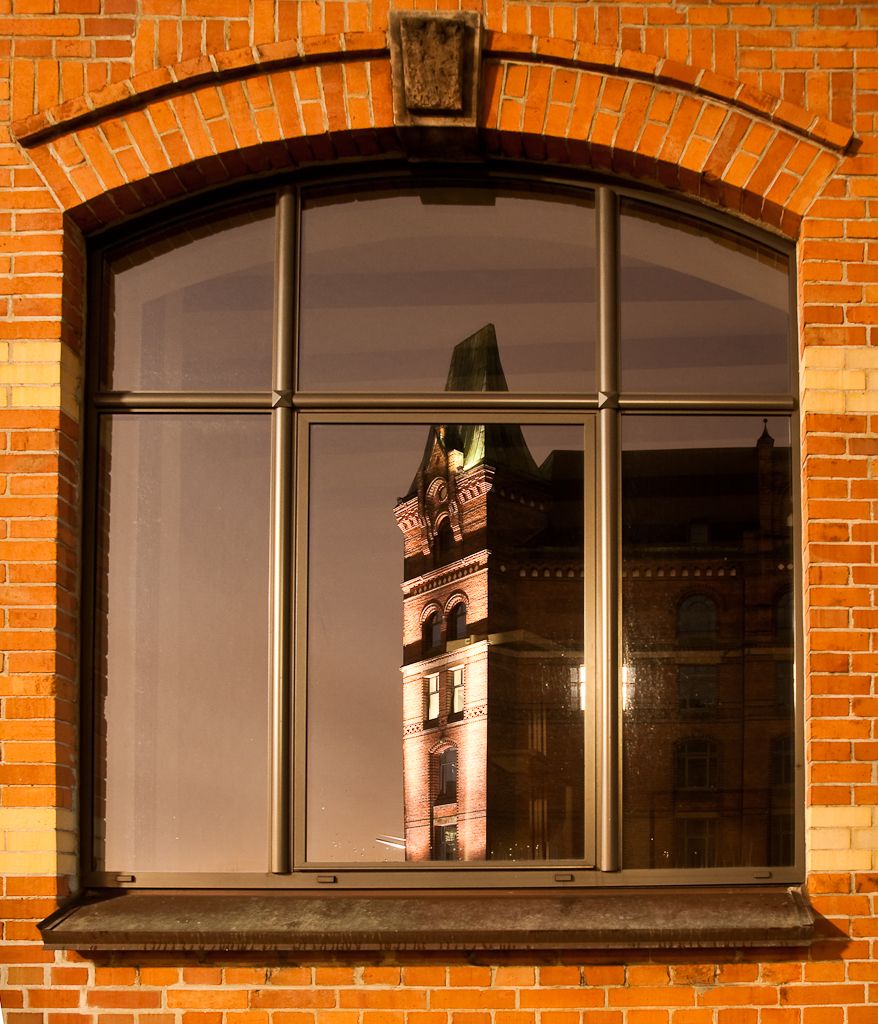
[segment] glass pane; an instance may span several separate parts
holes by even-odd
[[[584,720],[578,683],[583,656],[583,427],[494,425],[317,425],[310,434],[307,801],[307,856],[313,862],[542,860],[583,857]],[[467,605],[465,622],[453,613],[461,600]],[[439,636],[424,626],[436,616]],[[451,621],[465,633],[454,639]]]
[[[261,209],[204,224],[198,223],[163,237],[111,264],[110,344],[102,371],[102,384],[116,390],[254,389],[271,387],[275,235],[273,211]]]
[[[624,390],[666,393],[786,393],[790,391],[789,287],[787,259],[756,243],[675,213],[665,213],[641,204],[625,202],[621,222],[621,383]]]
[[[781,418],[633,417],[623,420],[623,863],[626,868],[685,868],[793,863],[793,669],[791,456],[788,420]]]
[[[102,430],[99,533],[103,550],[99,562],[97,680],[99,775],[97,782],[98,860],[106,871],[265,871],[267,866],[268,634],[269,470],[270,424],[268,415],[161,415],[106,416]]]
[[[477,189],[437,190],[365,195],[345,201],[313,203],[304,209],[299,386],[305,390],[394,392],[496,389],[503,371],[496,367],[456,382],[448,380],[449,346],[492,325],[501,348],[503,367],[510,391],[556,392],[594,391],[595,270],[593,210],[589,202],[505,195]]]

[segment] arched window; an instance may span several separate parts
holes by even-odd
[[[360,810],[375,790],[403,821],[380,826],[406,836],[406,862],[429,857],[433,827],[454,828],[429,806],[456,796],[459,749],[469,809],[479,792],[488,832],[503,818],[516,834],[477,841],[463,823],[460,849],[474,861],[509,859],[528,846],[537,790],[548,779],[546,858],[590,864],[596,824],[582,808],[600,805],[599,832],[621,836],[612,870],[654,868],[650,809],[662,807],[664,844],[670,848],[674,811],[665,805],[671,770],[679,790],[716,789],[721,749],[724,782],[771,775],[769,743],[744,745],[730,716],[697,722],[709,737],[654,743],[656,710],[706,718],[717,703],[713,673],[702,667],[722,624],[723,659],[741,662],[757,627],[764,646],[773,600],[791,587],[792,528],[752,545],[760,505],[754,450],[766,417],[771,429],[771,485],[787,493],[797,461],[789,302],[795,249],[751,226],[725,225],[604,180],[558,188],[535,178],[415,179],[390,169],[350,183],[263,179],[254,196],[224,194],[192,215],[125,223],[94,240],[94,373],[89,375],[87,535],[95,556],[88,559],[82,685],[91,687],[89,748],[96,751],[94,776],[83,792],[95,817],[83,853],[90,886],[133,872],[138,885],[184,872],[262,871],[268,857],[311,887],[293,851],[345,874],[373,856],[376,820]],[[637,697],[615,718],[617,702],[593,698],[616,671],[614,645],[595,642],[607,623],[637,657]],[[745,722],[764,710],[772,663],[791,655],[773,650],[739,700]],[[751,877],[749,836],[717,859]],[[597,765],[592,731],[619,741],[623,756]],[[794,732],[794,703],[775,702],[773,732]],[[302,715],[291,729],[285,709],[291,680]],[[396,885],[409,864],[388,859],[381,869]],[[210,722],[196,737],[186,726],[195,709]],[[520,754],[531,721],[539,758]],[[792,615],[778,606],[776,630],[791,633]],[[143,807],[136,794],[154,785],[161,799]],[[578,698],[571,708],[569,666],[578,666]],[[675,706],[674,644],[684,665]],[[209,767],[210,799],[196,795]],[[597,800],[596,777],[613,797]],[[272,790],[271,821],[261,794]],[[291,811],[306,788],[303,815]],[[743,603],[759,594],[758,615]]]
[[[426,656],[437,653],[441,649],[442,633],[442,616],[438,610],[429,614],[422,624],[422,654]]]
[[[438,804],[455,803],[457,798],[458,757],[457,748],[452,746],[447,748],[441,752],[437,760],[437,792],[434,803]]]
[[[715,636],[717,628],[717,609],[715,601],[707,595],[694,595],[685,599],[680,605],[678,610],[677,625],[678,636],[682,639],[707,639]]]
[[[454,551],[455,541],[450,522],[447,516],[442,519],[437,528],[435,543],[435,552],[438,562],[443,563],[449,559]]]
[[[681,740],[675,745],[674,758],[674,772],[675,788],[682,790],[710,790],[718,788],[718,766],[717,745],[715,741],[705,738],[692,737]]]
[[[462,640],[466,638],[467,632],[467,609],[464,601],[459,601],[452,609],[448,617],[448,640]]]

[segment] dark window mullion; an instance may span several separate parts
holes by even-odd
[[[618,408],[619,286],[618,262],[619,214],[617,196],[610,188],[598,188],[596,199],[598,282],[597,296],[599,364],[598,368],[599,414],[598,487],[599,492],[598,541],[598,616],[600,625],[599,664],[600,695],[598,729],[598,751],[599,761],[597,805],[599,829],[597,867],[604,871],[619,870],[619,761],[618,738],[619,608],[619,412]]]
[[[294,416],[291,399],[295,378],[295,310],[298,226],[298,192],[291,189],[279,194],[277,209],[277,246],[275,284],[275,314],[272,383],[273,395],[272,426],[270,673],[271,684],[270,837],[270,870],[277,874],[288,874],[291,869],[291,758],[291,640],[293,559],[292,542]]]

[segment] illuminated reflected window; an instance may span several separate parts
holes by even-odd
[[[440,712],[440,677],[438,673],[430,674],[426,679],[426,707],[425,720],[432,723],[438,720]]]
[[[451,713],[455,715],[462,714],[464,707],[464,669],[458,666],[450,669],[449,673],[451,693]]]

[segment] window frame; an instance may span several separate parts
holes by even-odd
[[[295,181],[282,177],[257,190],[242,185],[175,208],[160,230],[235,210],[237,202],[274,201],[277,232],[273,385],[261,391],[115,392],[100,388],[99,359],[109,333],[107,302],[110,260],[124,250],[135,250],[156,234],[153,213],[94,237],[89,256],[89,340],[86,364],[82,618],[82,771],[81,802],[82,873],[85,884],[123,888],[178,886],[316,888],[329,883],[339,888],[479,886],[490,884],[485,873],[496,875],[498,885],[530,887],[760,883],[795,883],[804,878],[804,793],[802,593],[800,485],[798,463],[796,274],[794,246],[781,237],[690,202],[595,175],[564,179],[535,175],[527,169],[488,170],[477,176],[466,170],[431,169],[413,178],[405,168],[383,168],[363,174],[300,174]],[[595,627],[594,663],[587,665],[588,705],[595,757],[586,767],[586,814],[595,817],[590,864],[521,866],[512,864],[405,865],[403,870],[303,864],[302,741],[306,709],[303,644],[293,645],[307,596],[307,566],[301,561],[307,490],[300,485],[302,438],[307,422],[362,421],[382,409],[381,422],[431,422],[437,409],[455,410],[455,416],[527,423],[576,422],[595,437],[585,457],[596,495],[593,515],[586,514],[586,562],[594,551],[595,565],[586,568],[587,618]],[[270,856],[265,873],[236,875],[161,873],[135,875],[94,870],[94,780],[98,747],[93,694],[97,528],[96,514],[98,422],[104,412],[149,411],[269,412],[272,417],[271,739]],[[795,863],[788,867],[698,869],[694,877],[679,869],[627,870],[619,867],[621,806],[621,676],[620,429],[622,416],[665,414],[789,415],[793,472],[793,633],[795,760]],[[522,191],[580,194],[583,188],[594,194],[597,256],[597,393],[585,395],[482,394],[477,402],[466,396],[295,394],[295,372],[298,247],[303,196],[450,184]],[[619,253],[620,201],[625,197],[679,213],[766,245],[787,259],[789,268],[790,388],[782,395],[619,394]]]

